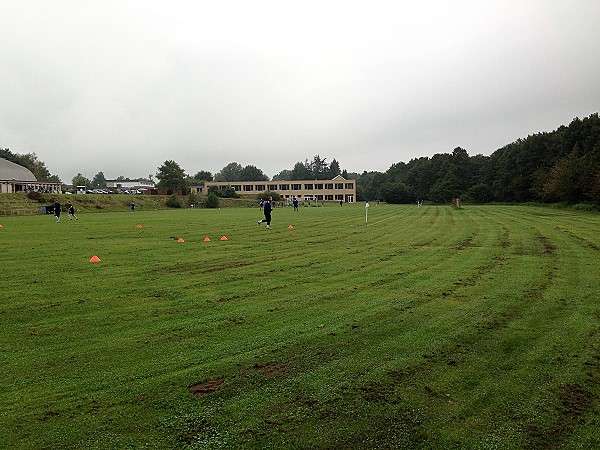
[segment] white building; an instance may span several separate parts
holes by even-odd
[[[33,173],[25,167],[2,158],[0,158],[0,193],[4,193],[27,192],[34,191],[50,193],[61,193],[61,183],[47,182],[38,182]]]
[[[138,190],[147,189],[151,189],[155,187],[155,183],[150,181],[137,179],[138,180],[107,180],[106,188],[125,189],[140,189]]]

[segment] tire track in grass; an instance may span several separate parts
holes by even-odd
[[[468,344],[472,344],[471,338],[462,344],[458,344],[456,348],[452,347],[451,349],[438,352],[427,353],[422,356],[426,359],[426,362],[418,365],[419,368],[424,369],[429,367],[431,363],[440,362],[439,359],[445,360],[447,365],[456,365],[458,360],[462,362],[461,357],[464,358],[466,351],[461,348],[470,349]],[[476,334],[488,334],[496,330],[506,327],[508,323],[517,316],[518,308],[513,308],[510,314],[504,314],[502,323],[495,319],[479,328]],[[502,248],[507,248],[506,241],[507,232],[503,227],[501,239],[503,242]],[[538,240],[544,249],[548,250],[548,245],[544,240]],[[425,390],[430,396],[435,394],[433,387]],[[445,400],[447,400],[446,396],[439,396]],[[415,375],[414,369],[410,374]]]

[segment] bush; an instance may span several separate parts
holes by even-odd
[[[208,208],[218,208],[219,206],[219,198],[216,194],[211,192],[207,196],[205,203],[205,207]]]
[[[182,206],[181,200],[178,196],[174,195],[171,195],[166,201],[166,206],[172,208],[181,208]]]
[[[198,204],[200,199],[198,195],[199,194],[193,193],[195,192],[190,192],[187,197],[187,202],[188,206],[196,205]]]
[[[27,197],[32,200],[36,201],[39,203],[46,203],[50,201],[47,197],[47,196],[37,191],[31,191],[27,193]]]
[[[229,186],[221,188],[217,186],[210,186],[209,189],[209,194],[213,193],[219,197],[224,198],[237,198],[239,197],[233,187]]]
[[[273,201],[278,201],[281,199],[281,195],[279,193],[275,192],[267,191],[262,192],[256,195],[257,200],[263,199],[264,200],[268,199],[269,196],[272,197]]]

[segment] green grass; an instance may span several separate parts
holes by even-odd
[[[596,213],[523,206],[428,207],[373,205],[369,211],[369,226],[364,226],[364,205],[274,210],[272,231],[258,226],[259,209],[171,210],[92,214],[81,213],[78,221],[55,223],[52,216],[0,217],[0,278],[2,282],[0,315],[0,448],[479,448],[600,448],[600,216]],[[88,262],[96,254],[102,262]]]

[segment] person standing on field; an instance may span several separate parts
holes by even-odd
[[[295,196],[293,200],[293,205],[294,211],[298,212],[298,203],[299,203],[297,198]]]
[[[56,222],[59,223],[60,221],[61,206],[59,201],[58,198],[55,200],[54,211],[54,215],[56,219]]]
[[[271,216],[271,205],[272,197],[268,197],[268,199],[264,202],[263,209],[264,214],[265,218],[264,220],[260,220],[258,221],[258,225],[260,226],[262,222],[266,222],[266,228],[270,230]]]
[[[74,207],[70,201],[69,201],[67,205],[67,211],[69,219],[71,221],[74,216],[75,220],[78,220],[77,215],[76,217]]]

